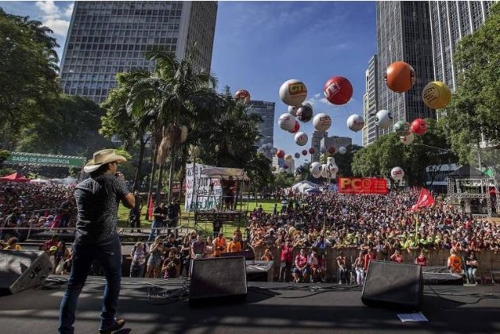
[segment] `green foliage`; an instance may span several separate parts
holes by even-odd
[[[498,149],[500,145],[500,114],[498,110],[500,102],[500,4],[494,4],[491,8],[490,16],[482,26],[474,33],[463,38],[458,45],[454,56],[454,60],[457,70],[457,83],[455,93],[449,106],[446,110],[445,119],[447,132],[453,148],[457,153],[462,163],[477,161],[477,153],[475,149],[481,141],[485,140]]]
[[[0,109],[2,113],[0,120],[0,145],[10,149],[14,148],[21,130],[25,125],[34,123],[42,115],[51,109],[53,100],[59,92],[57,70],[58,56],[54,49],[57,45],[55,38],[48,36],[53,33],[49,28],[42,26],[41,22],[29,20],[29,17],[24,17],[7,14],[0,7],[0,56]]]

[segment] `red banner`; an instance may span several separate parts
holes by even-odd
[[[388,194],[387,182],[385,178],[365,178],[343,177],[337,178],[338,192],[342,193],[363,194]]]
[[[411,211],[413,211],[423,207],[427,207],[433,205],[435,202],[434,198],[428,190],[424,188],[422,188],[418,199],[416,204],[412,206]]]

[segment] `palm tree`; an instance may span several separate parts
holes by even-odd
[[[155,142],[156,152],[156,161],[161,167],[167,155],[170,154],[170,170],[168,199],[171,199],[175,166],[175,156],[180,144],[185,138],[185,133],[188,125],[200,118],[207,110],[200,107],[199,99],[215,94],[214,90],[208,87],[216,87],[217,79],[208,73],[196,71],[191,63],[196,55],[196,49],[194,45],[190,52],[179,62],[173,53],[160,50],[154,50],[146,53],[146,58],[155,62],[155,69],[150,76],[139,80],[134,84],[127,102],[127,111],[135,117],[147,117],[153,121],[154,132],[162,139]],[[161,171],[157,186],[156,202],[160,202],[161,190]]]

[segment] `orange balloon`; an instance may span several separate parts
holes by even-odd
[[[416,80],[416,76],[413,67],[406,63],[401,61],[396,62],[388,66],[384,77],[388,88],[395,92],[402,93],[408,91],[412,87]]]

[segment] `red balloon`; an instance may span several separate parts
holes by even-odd
[[[328,151],[330,154],[334,154],[336,150],[335,151],[335,147],[331,146],[333,147],[329,147],[328,150]]]
[[[297,133],[299,131],[300,127],[300,124],[296,119],[295,124],[293,129],[288,132],[292,133]]]
[[[412,87],[416,80],[415,72],[412,66],[406,63],[401,61],[397,61],[389,65],[384,76],[387,86],[391,90],[395,92],[402,93],[408,91]]]
[[[423,135],[427,130],[427,124],[425,120],[420,118],[416,118],[411,124],[411,131],[416,134],[419,135]]]
[[[285,156],[285,151],[281,149],[277,151],[276,156],[281,159],[282,158]]]
[[[234,98],[238,101],[241,100],[245,103],[248,103],[250,100],[250,94],[247,90],[241,89],[243,90],[238,90],[235,94]]]
[[[342,105],[348,102],[351,98],[353,94],[353,88],[351,84],[347,78],[340,76],[334,76],[328,80],[325,84],[323,89],[325,96],[329,102],[335,105]]]
[[[302,155],[304,155],[304,156],[308,154],[308,151],[306,150],[302,150]]]
[[[310,154],[314,154],[315,152],[315,150],[312,146],[309,150],[309,151]]]

